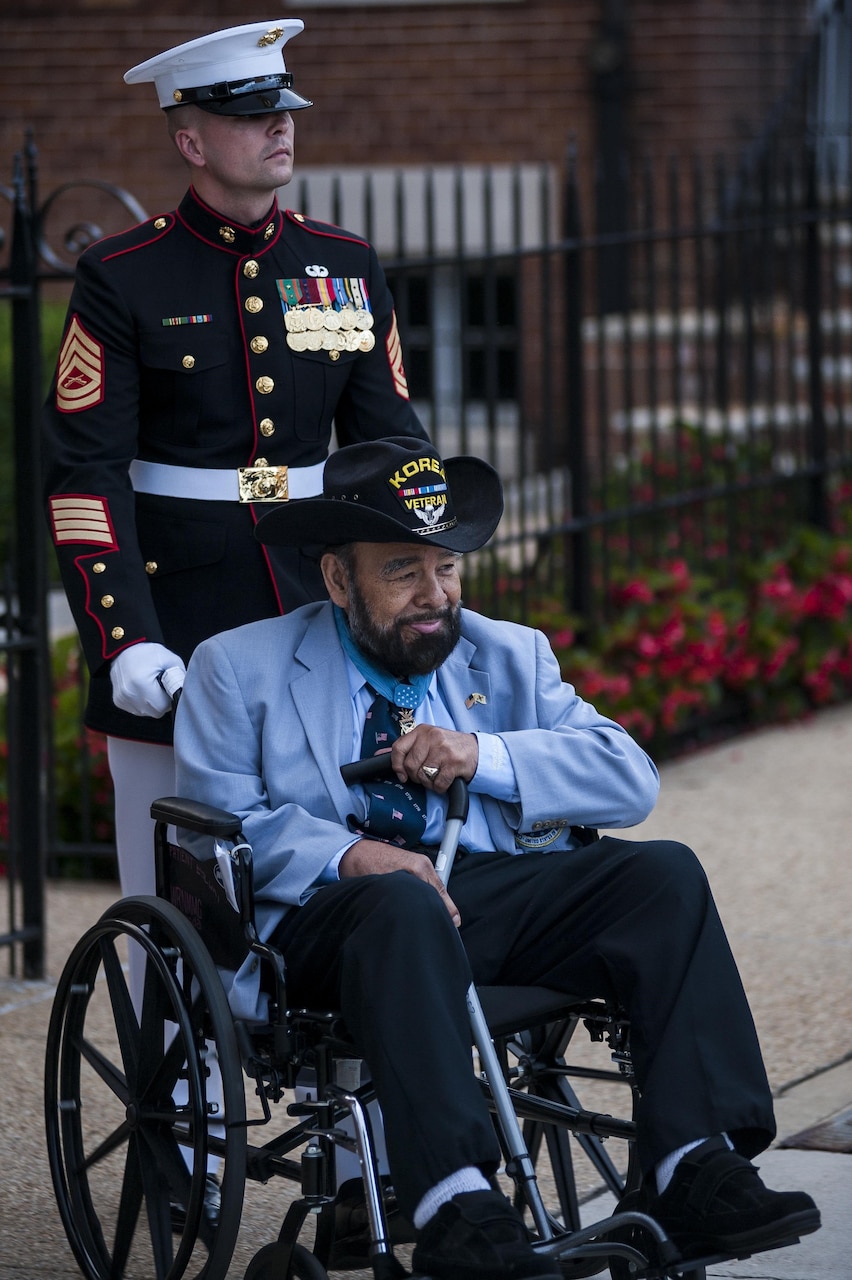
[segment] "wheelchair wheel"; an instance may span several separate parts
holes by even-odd
[[[76,944],[58,984],[48,1033],[45,1070],[46,1135],[51,1173],[62,1221],[77,1262],[88,1280],[117,1280],[126,1275],[172,1280],[187,1274],[200,1280],[220,1280],[227,1272],[239,1228],[244,1190],[246,1145],[244,1084],[232,1018],[218,973],[195,929],[172,905],[156,898],[126,898],[111,908]],[[127,946],[139,946],[146,962],[140,1012],[135,1010],[126,975]],[[215,1164],[221,1187],[220,1218],[212,1224],[203,1211],[208,1168]]]
[[[279,1243],[272,1243],[261,1248],[251,1261],[245,1273],[244,1280],[329,1280],[328,1272],[314,1253],[299,1244],[294,1245],[289,1257],[289,1266],[285,1268],[283,1260],[287,1254]]]

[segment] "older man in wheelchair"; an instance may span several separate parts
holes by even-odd
[[[342,448],[326,463],[323,496],[279,505],[260,519],[256,535],[268,546],[316,547],[330,600],[212,637],[193,654],[175,721],[178,793],[224,814],[226,828],[252,849],[252,920],[259,942],[225,979],[236,1028],[263,1024],[269,1004],[257,952],[283,958],[288,1009],[335,1009],[355,1052],[366,1061],[381,1112],[390,1176],[400,1210],[414,1228],[413,1273],[437,1280],[523,1280],[593,1274],[596,1260],[572,1271],[548,1242],[549,1222],[539,1214],[532,1231],[494,1179],[504,1155],[485,1093],[471,1063],[472,1034],[487,1056],[491,1044],[478,1021],[475,987],[538,988],[578,1001],[601,999],[628,1019],[636,1083],[636,1176],[622,1206],[663,1241],[656,1268],[612,1274],[683,1275],[690,1259],[749,1254],[786,1244],[819,1227],[819,1212],[807,1193],[770,1191],[750,1162],[775,1136],[773,1108],[751,1014],[705,875],[693,853],[680,843],[599,837],[597,831],[641,823],[655,803],[659,779],[653,763],[621,727],[601,715],[566,683],[543,634],[461,609],[460,557],[486,544],[503,512],[500,482],[492,468],[476,457],[441,459],[430,444],[392,439]],[[172,1076],[164,1072],[121,991],[119,1024],[125,1068],[114,1071],[86,1042],[74,1004],[99,964],[118,991],[106,922],[92,945],[81,943],[59,994],[51,1037],[59,1045],[47,1070],[49,1147],[66,1230],[88,1275],[120,1275],[125,1248],[104,1247],[100,1229],[75,1231],[73,1218],[90,1213],[88,1182],[78,1191],[75,1182],[122,1135],[156,1147],[174,1185],[175,1160],[159,1131],[174,1074],[203,1096],[205,1072],[172,1051]],[[159,971],[187,1042],[196,1033],[175,987],[205,968],[193,944],[171,969],[158,950],[141,899],[113,912],[112,924],[148,950],[148,974]],[[127,1106],[127,1119],[88,1156],[79,1151],[80,1059],[86,1057]],[[163,1276],[180,1276],[187,1245],[173,1267],[142,1156],[139,1177],[124,1181],[116,1241],[145,1194]],[[152,1125],[142,1127],[127,1060],[135,1077],[160,1080]],[[442,831],[463,779],[470,808],[458,817],[450,876]],[[183,1124],[184,1140],[206,1159],[204,1106]],[[379,755],[360,783],[346,784],[340,767]],[[275,1150],[254,1160],[262,1178],[284,1164]],[[220,1057],[235,1034],[219,1018]],[[195,1180],[194,1220],[204,1225]],[[274,1274],[258,1264],[247,1276]]]
[[[285,504],[261,518],[257,536],[267,545],[323,546],[321,565],[330,600],[207,640],[192,658],[176,723],[178,790],[239,814],[254,855],[254,878],[264,932],[284,954],[290,1001],[337,1008],[372,1074],[382,1112],[391,1174],[399,1204],[415,1225],[414,1271],[441,1280],[516,1280],[561,1274],[551,1258],[534,1251],[520,1216],[492,1182],[501,1157],[491,1119],[472,1071],[467,987],[477,983],[534,986],[617,1001],[629,1016],[638,1089],[637,1142],[643,1178],[638,1206],[658,1222],[684,1256],[767,1249],[819,1226],[818,1210],[806,1193],[770,1191],[750,1161],[775,1135],[772,1105],[751,1015],[705,876],[691,851],[679,843],[595,837],[594,828],[631,827],[649,814],[659,781],[652,762],[619,726],[601,716],[566,683],[542,634],[512,624],[491,621],[461,608],[460,556],[483,545],[495,530],[503,505],[496,472],[474,457],[441,460],[431,447],[392,440],[343,448],[326,465],[323,497]],[[446,793],[459,776],[468,783],[471,803],[452,874],[446,887],[434,866]],[[338,772],[342,762],[387,751],[388,771],[383,781],[348,790]],[[251,960],[235,976],[231,1005],[248,1012],[261,994]]]

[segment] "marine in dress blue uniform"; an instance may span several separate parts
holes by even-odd
[[[80,257],[54,384],[45,411],[45,451],[49,521],[63,579],[92,676],[87,721],[92,728],[143,741],[169,742],[172,718],[131,715],[114,705],[108,667],[117,654],[142,642],[159,643],[186,661],[198,642],[213,632],[289,609],[325,594],[317,565],[300,551],[271,553],[253,539],[254,522],[265,503],[317,493],[334,426],[341,445],[388,434],[425,436],[410,401],[392,300],[374,249],[352,233],[279,208],[274,196],[262,223],[245,227],[209,207],[191,187],[178,208],[92,246]],[[223,114],[262,114],[312,105],[293,91],[280,46],[304,24],[291,20],[278,24],[251,24],[190,42],[127,72],[128,82],[153,79],[166,110],[189,103]]]
[[[119,865],[124,893],[153,891],[149,801],[174,789],[169,694],[181,685],[186,662],[199,641],[216,632],[280,613],[326,594],[317,565],[302,549],[264,548],[253,536],[257,515],[275,503],[322,492],[322,469],[334,432],[340,445],[392,434],[427,438],[410,401],[392,298],[373,247],[359,236],[279,208],[275,192],[292,176],[292,113],[312,104],[294,91],[282,47],[304,24],[289,20],[240,26],[201,37],[146,61],[125,74],[128,84],[152,82],[193,182],[178,207],[90,247],[79,260],[57,367],[43,417],[47,516],[63,580],[91,675],[86,723],[107,734],[115,794]],[[181,148],[188,135],[208,146],[200,165]],[[244,171],[242,143],[256,170]]]

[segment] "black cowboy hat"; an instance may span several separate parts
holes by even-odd
[[[288,501],[269,510],[258,521],[254,534],[264,544],[292,546],[321,545],[331,546],[352,542],[413,542],[467,553],[483,546],[494,532],[503,512],[502,484],[496,471],[486,461],[467,455],[442,460],[432,444],[409,437],[393,437],[344,447],[331,454],[324,468],[323,496]]]

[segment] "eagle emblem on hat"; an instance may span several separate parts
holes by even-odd
[[[258,40],[258,47],[262,48],[274,44],[284,36],[284,28],[280,26],[276,26],[271,28],[263,35]]]
[[[445,510],[443,506],[430,504],[422,507],[415,507],[414,511],[424,524],[431,526],[437,523],[441,514]]]

